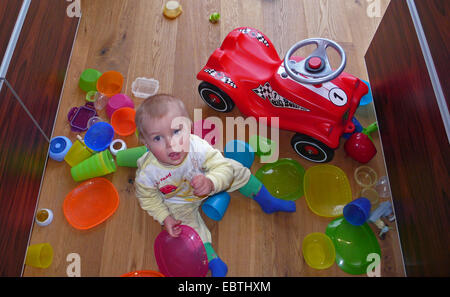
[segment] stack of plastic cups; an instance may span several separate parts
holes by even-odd
[[[83,144],[78,140],[76,140],[73,144],[70,149],[65,156],[64,159],[68,164],[72,167],[92,156],[93,152],[86,146]]]
[[[95,177],[106,175],[116,171],[116,165],[114,159],[109,150],[105,150],[92,156],[71,168],[71,175],[76,182],[81,181]]]

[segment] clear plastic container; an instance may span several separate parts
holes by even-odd
[[[366,166],[361,166],[356,169],[354,173],[354,177],[356,181],[361,187],[366,187],[368,188],[372,187],[376,184],[377,180],[377,175],[375,171],[370,167]]]
[[[391,194],[389,180],[387,177],[388,176],[382,176],[378,181],[375,186],[375,190],[377,191],[379,196],[383,198],[389,197]]]
[[[132,92],[135,97],[142,98],[147,98],[151,96],[153,96],[158,92],[159,86],[159,81],[152,78],[139,77],[135,79],[135,80],[132,84]]]

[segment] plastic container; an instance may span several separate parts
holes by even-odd
[[[227,143],[224,150],[224,154],[226,158],[229,158],[239,162],[244,166],[248,168],[250,168],[253,163],[254,159],[254,151],[252,147],[247,143],[243,141],[239,140],[232,140]]]
[[[72,143],[69,138],[68,138],[64,136],[58,136],[51,139],[49,151],[49,156],[54,160],[59,162],[63,161],[66,155],[70,149],[72,145]]]
[[[304,195],[304,180],[305,170],[297,161],[286,158],[284,159],[280,159],[273,163],[268,163],[263,166],[255,173],[255,177],[262,182],[270,193],[277,198],[285,200],[296,200],[300,198]]]
[[[332,241],[326,234],[317,232],[308,234],[304,239],[302,245],[302,252],[306,263],[311,267],[315,269],[326,269],[333,265],[335,258],[335,249]]]
[[[88,103],[86,105],[78,107],[73,107],[69,112],[67,116],[71,127],[71,130],[75,132],[80,132],[85,131],[88,129],[87,124],[88,120],[94,116],[98,115],[97,114],[96,110]]]
[[[128,107],[123,107],[118,109],[112,114],[111,119],[111,124],[114,129],[115,133],[121,136],[128,136],[134,133],[136,129],[135,118],[136,111],[132,108]]]
[[[249,142],[250,146],[252,147],[255,152],[256,155],[261,156],[269,156],[275,151],[275,147],[276,143],[270,139],[255,134],[250,137]]]
[[[374,187],[377,192],[379,196],[385,198],[390,196],[391,194],[389,179],[386,177],[388,176],[382,176],[378,181]]]
[[[90,149],[77,139],[73,144],[68,152],[64,158],[65,161],[72,167],[76,165],[90,157],[93,153]]]
[[[71,173],[72,177],[76,182],[81,181],[95,177],[106,175],[116,171],[116,165],[112,155],[109,150],[105,150],[92,156],[71,168]]]
[[[117,164],[118,166],[129,167],[136,167],[137,169],[137,160],[145,154],[148,150],[146,146],[141,146],[137,147],[131,148],[117,152],[116,158]]]
[[[111,182],[104,178],[93,178],[81,184],[70,192],[65,198],[63,204],[63,213],[70,225],[77,229],[84,230],[92,228],[107,220],[117,209],[119,204],[119,196],[117,190]]]
[[[85,135],[84,139],[85,145],[94,151],[99,152],[104,150],[108,148],[114,137],[114,130],[112,126],[108,123],[104,122],[97,122],[89,128]]]
[[[228,207],[230,200],[230,195],[226,192],[220,192],[210,197],[203,203],[202,208],[203,212],[210,218],[216,221],[220,221],[223,217]]]
[[[88,121],[87,125],[88,129],[92,127],[95,123],[102,122],[104,122],[103,119],[98,116],[93,116],[95,117],[91,117]]]
[[[343,214],[346,220],[351,224],[356,226],[360,226],[366,222],[370,215],[371,205],[370,201],[366,197],[361,197],[354,200],[349,203],[345,206],[343,210]]]
[[[196,231],[190,227],[185,225],[180,225],[181,232],[178,237],[171,237],[165,229],[156,238],[154,244],[154,250],[156,261],[160,271],[167,277],[205,277],[208,271],[208,261],[206,251],[203,243],[200,237]]]
[[[97,90],[101,93],[108,97],[111,97],[121,92],[124,80],[122,74],[116,71],[109,71],[102,74],[97,81]]]
[[[135,79],[135,80],[132,84],[132,92],[135,97],[141,98],[145,98],[145,99],[151,96],[153,96],[157,94],[159,87],[159,81],[152,78],[139,77]]]
[[[179,16],[182,12],[182,8],[179,2],[177,1],[168,1],[165,5],[163,11],[164,16],[170,19],[174,19]]]
[[[341,216],[343,211],[344,206],[352,200],[352,194],[350,185],[346,173],[339,168],[333,165],[324,164],[313,166],[307,169],[304,178],[304,188],[306,201],[311,211],[320,216],[329,217],[334,217]]]
[[[123,94],[116,94],[109,99],[107,104],[106,107],[106,112],[108,117],[111,118],[112,114],[117,110],[120,108],[125,107],[129,107],[134,109],[135,106],[133,102],[127,95]]]
[[[361,166],[356,169],[354,173],[354,177],[357,183],[362,187],[368,187],[368,188],[372,187],[376,184],[377,180],[377,175],[375,171],[370,167],[366,166]]]
[[[97,90],[97,81],[102,74],[102,73],[97,70],[88,68],[83,71],[80,77],[79,82],[79,86],[82,90],[86,92],[95,91]]]
[[[48,243],[41,243],[39,244],[35,244],[28,246],[26,255],[25,264],[33,267],[40,268],[47,268],[51,265],[53,258],[53,250],[52,246]]]
[[[52,222],[53,218],[53,213],[50,209],[44,208],[37,210],[35,221],[37,225],[42,226],[42,227],[47,226]]]

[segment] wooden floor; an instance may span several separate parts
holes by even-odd
[[[231,30],[239,26],[252,26],[266,34],[276,47],[281,58],[296,41],[311,37],[327,37],[343,45],[348,57],[346,72],[367,80],[364,55],[381,18],[366,16],[368,2],[363,0],[335,0],[329,1],[307,0],[261,1],[253,0],[239,1],[235,0],[181,1],[184,13],[175,20],[165,19],[161,13],[164,1],[130,0],[81,1],[83,13],[53,136],[65,135],[75,141],[77,135],[70,130],[66,117],[70,107],[84,105],[83,93],[77,86],[79,75],[86,68],[95,68],[103,72],[109,70],[119,71],[126,77],[123,92],[131,96],[131,84],[136,77],[153,77],[160,81],[160,92],[171,93],[184,99],[192,115],[194,108],[203,108],[203,117],[214,116],[225,117],[206,106],[198,95],[196,75],[206,62],[209,56]],[[162,227],[139,207],[132,182],[136,171],[130,168],[119,167],[116,173],[105,176],[115,184],[120,196],[120,204],[115,214],[105,222],[91,230],[81,231],[72,228],[63,217],[62,208],[64,197],[80,183],[73,182],[68,164],[49,160],[42,186],[38,208],[51,208],[55,216],[53,223],[46,227],[34,226],[29,244],[48,242],[54,247],[54,262],[47,270],[25,266],[23,276],[65,276],[69,263],[65,258],[71,253],[79,253],[81,260],[81,276],[118,276],[130,271],[147,269],[158,270],[153,253],[154,240]],[[213,237],[213,245],[220,256],[229,266],[228,276],[349,276],[335,264],[327,270],[314,270],[305,263],[301,251],[302,239],[311,232],[324,232],[331,219],[320,217],[310,211],[303,197],[296,201],[297,213],[265,215],[256,203],[235,192],[223,221],[216,222],[204,216]],[[405,276],[396,226],[394,222],[385,239],[379,241],[382,251],[381,276]],[[331,163],[342,168],[349,178],[354,199],[358,197],[360,190],[353,177],[353,172],[360,164],[346,156],[341,145]],[[280,158],[293,158],[307,169],[315,164],[302,159],[294,153],[290,145],[291,132],[280,131]],[[373,133],[379,154],[368,164],[381,176],[386,174],[378,135]],[[357,117],[364,126],[376,120],[372,104],[358,109]],[[216,24],[208,23],[208,16],[215,11],[221,12],[221,21]],[[125,138],[129,148],[138,145],[136,138],[132,136]],[[381,16],[387,7],[388,0],[379,0]],[[254,174],[261,165],[257,158],[251,169]],[[137,107],[143,100],[132,97]],[[229,116],[239,116],[240,112],[236,109]],[[100,115],[106,118],[105,112],[101,110]]]

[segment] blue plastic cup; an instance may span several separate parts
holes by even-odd
[[[226,158],[229,158],[239,162],[244,166],[248,168],[250,168],[253,163],[254,159],[254,153],[255,155],[253,148],[247,143],[243,141],[239,140],[233,140],[228,142],[225,146],[224,154]]]
[[[371,205],[370,200],[364,197],[362,197],[352,201],[345,206],[343,210],[343,214],[345,219],[351,224],[357,226],[363,225],[366,222],[370,215]]]
[[[112,126],[108,123],[104,122],[97,122],[89,128],[84,137],[84,141],[87,147],[96,152],[100,152],[108,148],[112,141],[114,137],[114,130]]]
[[[216,221],[220,221],[223,217],[228,207],[230,200],[230,195],[226,192],[220,192],[210,197],[203,203],[202,208],[203,212],[210,218]]]

